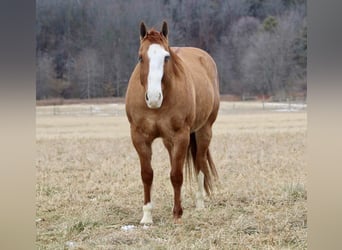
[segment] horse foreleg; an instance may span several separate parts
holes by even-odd
[[[143,224],[153,224],[152,215],[151,191],[153,179],[153,170],[151,166],[151,157],[152,153],[151,146],[152,141],[148,140],[140,133],[133,131],[131,133],[133,143],[137,152],[139,156],[141,168],[141,176],[144,188],[144,198],[143,213],[143,217],[140,223]]]
[[[189,133],[183,133],[176,136],[173,140],[171,152],[170,157],[171,155],[171,170],[170,177],[174,191],[174,200],[173,217],[175,223],[181,223],[181,218],[183,211],[181,204],[181,189],[183,182],[183,167],[184,163],[189,142]]]
[[[144,198],[143,213],[143,217],[141,221],[139,222],[142,224],[151,224],[153,223],[152,216],[152,211],[151,194],[151,190],[153,179],[153,171],[149,162],[149,164],[145,164],[141,163],[141,174],[144,187]]]

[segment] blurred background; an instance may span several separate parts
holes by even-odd
[[[275,101],[294,100],[306,101],[307,35],[307,15],[306,0],[180,0],[158,0],[144,1],[122,0],[36,0],[36,100],[48,100],[53,98],[68,99],[87,99],[107,97],[124,97],[129,77],[137,62],[139,43],[139,26],[141,21],[145,22],[149,28],[153,27],[159,30],[164,19],[169,23],[169,46],[192,46],[202,48],[211,54],[216,61],[219,73],[221,95],[229,96],[235,100],[247,100],[261,98]]]

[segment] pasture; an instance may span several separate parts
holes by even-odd
[[[129,124],[126,118],[123,104],[43,106],[36,108],[36,203],[37,249],[307,249],[307,199],[306,138],[307,126],[306,111],[304,107],[293,105],[289,111],[287,105],[267,104],[263,110],[260,103],[241,103],[221,102],[220,112],[213,128],[213,139],[210,147],[220,178],[211,197],[205,197],[205,210],[195,211],[195,197],[196,183],[187,181],[183,187],[183,224],[174,226],[172,217],[173,191],[169,176],[170,166],[167,152],[160,140],[154,141],[152,164],[154,171],[154,180],[152,192],[154,225],[148,227],[139,225],[142,214],[143,194],[138,157],[131,143],[129,133]]]

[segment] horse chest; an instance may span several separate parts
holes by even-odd
[[[164,115],[160,116],[146,116],[139,120],[136,124],[137,127],[140,132],[141,133],[153,135],[153,137],[166,137],[174,135],[182,128],[187,125],[186,124],[186,119],[185,117],[177,116],[171,116]]]

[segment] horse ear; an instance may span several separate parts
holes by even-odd
[[[146,36],[147,32],[146,26],[145,26],[144,22],[141,22],[140,27],[140,38],[141,40]]]
[[[168,26],[166,21],[163,21],[161,34],[166,38],[167,38],[168,32]]]

